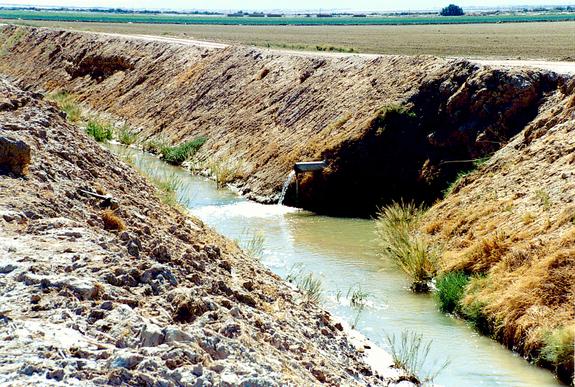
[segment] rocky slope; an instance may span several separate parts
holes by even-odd
[[[445,273],[461,271],[470,276],[471,280],[464,290],[463,297],[456,310],[465,317],[473,320],[480,329],[536,362],[554,369],[562,380],[573,383],[573,349],[575,336],[575,78],[564,85],[561,92],[542,106],[540,115],[506,146],[495,154],[486,164],[457,183],[449,196],[432,207],[426,214],[422,232],[429,234],[434,244],[442,248],[441,271]]]
[[[374,372],[334,318],[314,305],[304,303],[301,295],[235,246],[195,219],[159,202],[156,189],[134,170],[101,147],[75,126],[69,125],[55,106],[0,79],[0,344],[0,384],[19,385],[59,383],[63,385],[230,386],[320,385],[386,385],[392,381]],[[398,371],[388,368],[389,358],[380,358],[380,367],[398,376]],[[104,198],[93,196],[98,191]]]
[[[529,70],[496,70],[459,60],[449,60],[425,56],[333,57],[288,54],[240,47],[212,48],[150,40],[35,28],[5,27],[0,34],[1,52],[0,71],[44,90],[66,90],[90,107],[127,120],[132,125],[141,129],[140,140],[164,137],[177,144],[204,134],[208,139],[197,159],[238,160],[236,185],[250,197],[264,202],[276,200],[284,180],[296,161],[327,159],[329,167],[323,172],[300,177],[298,205],[321,212],[348,215],[372,215],[377,205],[400,197],[433,202],[458,172],[470,164],[451,161],[473,159],[490,155],[537,117],[546,102],[559,93],[567,78],[543,71]],[[287,204],[297,203],[293,186],[288,192]]]

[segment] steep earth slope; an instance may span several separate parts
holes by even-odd
[[[425,56],[413,57],[392,56],[366,57],[356,56],[333,58],[309,55],[295,55],[232,46],[220,49],[172,43],[37,28],[5,27],[0,34],[1,52],[0,71],[44,90],[66,90],[90,107],[117,116],[140,128],[142,140],[164,136],[176,144],[204,134],[208,139],[197,159],[240,160],[235,183],[250,197],[264,202],[276,200],[283,181],[295,162],[326,158],[329,166],[324,172],[300,177],[300,196],[296,200],[294,187],[288,192],[287,203],[333,214],[371,215],[378,205],[401,197],[432,202],[466,164],[452,161],[473,159],[492,154],[536,117],[546,101],[560,91],[567,78],[539,70],[497,70],[454,59],[449,60]]]
[[[64,385],[159,385],[197,386],[214,385],[273,386],[281,384],[308,385],[384,385],[390,382],[374,373],[331,316],[303,300],[301,295],[232,243],[217,235],[198,220],[160,202],[155,188],[129,166],[102,148],[79,129],[67,123],[55,106],[41,100],[41,96],[20,90],[0,78],[0,353],[0,384],[21,385],[60,383]],[[90,193],[96,191],[113,198],[99,198]],[[381,358],[382,368],[389,359]]]
[[[573,383],[575,325],[575,79],[571,79],[555,100],[549,100],[542,113],[506,146],[495,154],[484,166],[462,179],[447,198],[435,205],[427,212],[422,229],[443,252],[440,262],[444,273],[460,271],[471,277],[456,312],[474,321],[478,328],[492,335],[510,347],[541,364],[556,368],[556,372],[564,381]]]

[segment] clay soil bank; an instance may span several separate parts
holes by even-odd
[[[482,158],[492,154],[537,117],[553,107],[546,101],[561,99],[569,76],[531,69],[496,69],[456,59],[445,59],[427,56],[356,56],[334,57],[298,55],[234,46],[215,48],[151,40],[34,28],[6,27],[2,30],[2,59],[0,71],[31,86],[48,91],[66,90],[87,106],[125,120],[138,131],[141,143],[162,137],[176,144],[202,136],[208,139],[197,156],[198,163],[236,161],[233,181],[246,196],[264,202],[276,201],[283,182],[294,162],[326,158],[329,167],[322,173],[300,178],[300,196],[296,199],[293,187],[288,191],[287,202],[320,212],[342,215],[371,215],[377,206],[399,198],[433,202],[465,165],[450,161]]]

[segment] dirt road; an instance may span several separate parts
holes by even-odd
[[[575,62],[567,61],[524,60],[505,60],[479,59],[463,58],[469,60],[474,63],[499,68],[511,68],[515,67],[522,68],[533,68],[551,71],[562,74],[575,74]],[[108,33],[98,33],[98,34],[110,36],[120,36],[126,38],[132,38],[153,41],[159,41],[171,43],[196,46],[215,49],[220,49],[230,46],[226,44],[207,41],[194,40],[156,36],[144,35],[127,35]],[[329,52],[303,51],[272,49],[261,49],[261,50],[298,56],[314,56],[347,57],[351,56],[373,58],[384,56],[377,54],[349,53]]]
[[[533,68],[551,71],[562,74],[571,74],[575,75],[575,61],[557,61],[535,60],[508,60],[463,58],[477,64],[500,68]],[[131,39],[136,39],[194,46],[215,49],[222,49],[228,47],[228,44],[206,41],[147,35],[120,34],[99,32],[88,32],[100,35],[114,37],[119,37]],[[375,58],[384,55],[376,54],[352,53],[326,52],[308,51],[285,50],[260,48],[261,50],[298,56],[343,57],[354,56],[358,57]],[[0,28],[8,24],[0,24]]]

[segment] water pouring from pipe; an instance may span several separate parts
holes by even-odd
[[[296,199],[298,194],[298,187],[297,174],[304,172],[310,172],[323,170],[327,165],[327,161],[323,160],[324,161],[299,162],[294,164],[294,166],[292,170],[289,174],[287,178],[282,187],[282,190],[278,202],[279,205],[282,205],[290,185],[294,178],[296,179]]]
[[[285,198],[285,196],[290,185],[296,175],[296,171],[292,170],[289,174],[282,187],[282,190],[279,199],[278,204],[283,206],[283,202]]]

